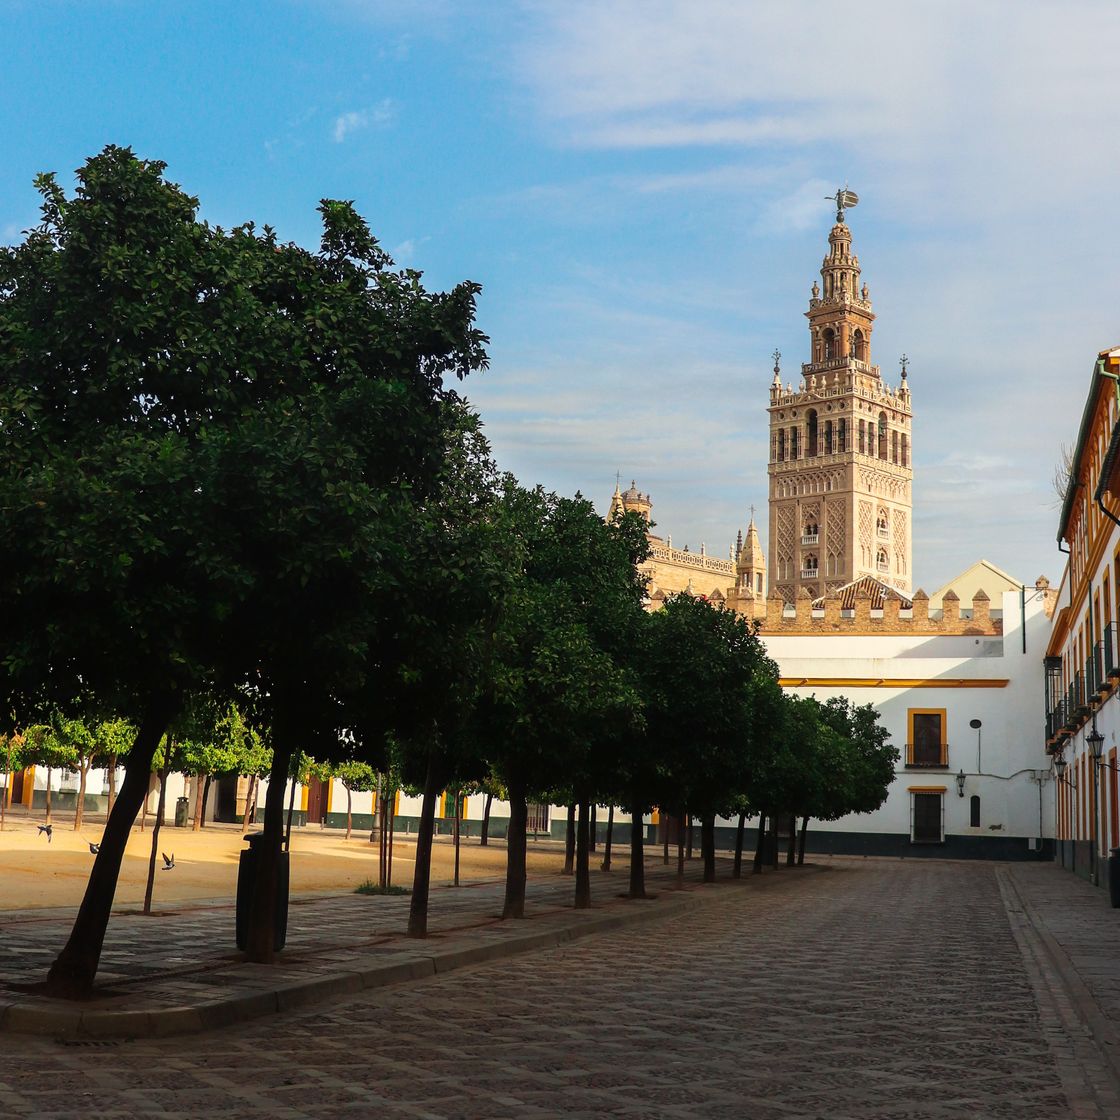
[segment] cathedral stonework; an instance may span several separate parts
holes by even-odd
[[[803,588],[814,601],[831,590],[868,576],[908,596],[911,588],[911,403],[904,359],[900,385],[896,390],[884,384],[879,367],[871,362],[871,335],[875,318],[866,284],[860,285],[860,263],[851,250],[851,233],[840,205],[821,271],[822,286],[813,283],[809,305],[810,361],[802,365],[798,386],[782,386],[777,353],[769,405],[770,427],[769,496],[770,588],[788,603],[796,603]]]

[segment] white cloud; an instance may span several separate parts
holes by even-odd
[[[335,119],[332,131],[333,140],[337,143],[342,143],[348,136],[357,131],[372,127],[383,127],[393,122],[397,115],[397,106],[392,99],[386,98],[374,106],[359,110],[353,110],[343,113]]]

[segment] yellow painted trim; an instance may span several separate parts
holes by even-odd
[[[896,688],[1005,688],[1011,682],[1007,678],[944,678],[938,679],[896,678],[782,677],[779,682],[782,687],[871,687]]]
[[[301,811],[306,813],[308,809],[309,788],[307,784],[301,784]]]
[[[334,786],[334,778],[329,778],[325,780],[326,792],[326,804],[325,813],[328,814],[332,811],[332,798]]]
[[[24,806],[29,808],[32,806],[34,789],[35,769],[35,765],[24,768],[24,782],[22,790],[21,803]]]
[[[907,792],[916,793],[943,793],[947,792],[947,786],[909,786]]]
[[[651,825],[660,825],[660,813],[659,809],[653,809],[651,813]]]
[[[392,813],[394,818],[400,815],[400,801],[401,793],[399,789],[394,794]]]

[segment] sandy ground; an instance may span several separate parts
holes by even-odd
[[[88,819],[80,834],[72,830],[72,818],[55,815],[51,841],[37,831],[38,818],[10,814],[0,835],[0,910],[79,906],[93,860],[88,844],[99,840],[103,821]],[[239,856],[245,845],[238,826],[211,825],[199,832],[164,825],[159,836],[159,850],[174,856],[175,866],[170,871],[157,870],[153,898],[158,903],[234,897]],[[340,830],[292,830],[291,890],[293,894],[350,889],[378,875],[378,846],[368,842],[368,834],[355,832],[348,842]],[[118,907],[142,902],[151,848],[151,821],[144,832],[135,825],[127,847],[116,895]],[[505,843],[481,848],[476,840],[464,840],[461,849],[461,879],[467,882],[505,877]],[[414,869],[414,844],[396,836],[394,844],[393,883],[411,886]],[[450,883],[453,873],[453,848],[448,838],[440,838],[433,851],[432,885]],[[556,873],[562,864],[561,845],[550,845],[529,851],[529,874]],[[626,847],[615,847],[625,864]]]

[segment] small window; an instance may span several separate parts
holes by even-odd
[[[970,827],[976,828],[980,827],[980,798],[977,794],[970,797]]]

